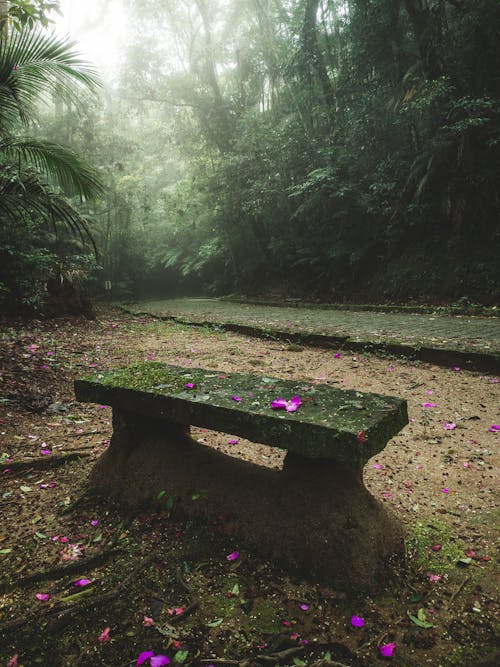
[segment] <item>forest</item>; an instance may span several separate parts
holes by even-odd
[[[0,0],[0,667],[386,667],[496,667],[500,664],[498,575],[500,298],[500,2],[487,0]]]
[[[500,293],[499,250],[499,4],[494,0],[167,0],[122,0],[118,8],[127,13],[128,33],[116,71],[105,79],[78,55],[78,46],[53,35],[49,26],[58,2],[17,0],[4,15],[1,49],[1,108],[0,297],[4,311],[43,311],[62,278],[79,293],[103,294],[105,281],[111,281],[112,296],[209,294],[278,295],[326,302],[389,303],[495,303]]]

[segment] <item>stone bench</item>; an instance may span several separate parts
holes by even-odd
[[[161,490],[176,498],[177,507],[194,518],[231,525],[247,542],[284,563],[342,587],[355,585],[370,589],[381,577],[391,556],[399,550],[402,534],[398,524],[365,488],[362,479],[363,465],[408,423],[404,399],[337,389],[321,384],[173,366],[153,361],[74,381],[76,399],[113,406],[113,434],[109,448],[98,461],[91,479],[94,488],[134,505],[155,498]],[[273,470],[236,459],[197,442],[190,437],[190,426],[198,426],[243,437],[256,442],[286,449],[283,471]]]

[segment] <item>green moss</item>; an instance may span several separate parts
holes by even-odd
[[[274,634],[278,632],[282,629],[282,620],[279,614],[279,610],[270,602],[264,599],[256,600],[249,618],[249,621],[252,627],[257,633],[266,634]]]
[[[106,373],[100,373],[75,382],[75,392],[79,400],[105,403],[117,408],[124,407],[130,411],[131,402],[140,401],[142,415],[150,402],[152,418],[161,410],[172,421],[178,421],[238,435],[265,444],[283,447],[298,454],[314,458],[333,458],[359,468],[370,458],[385,447],[387,441],[407,423],[406,403],[400,399],[349,390],[341,390],[324,385],[244,374],[227,374],[195,368],[178,367],[156,362],[145,362]],[[271,404],[277,398],[289,399],[298,394],[304,402],[296,412],[272,409]],[[139,391],[142,395],[126,397],[122,390]],[[358,441],[359,432],[364,432],[363,441]],[[165,396],[164,406],[157,398]]]
[[[103,386],[113,388],[118,388],[122,387],[142,391],[150,391],[156,386],[160,385],[167,389],[172,393],[176,393],[182,390],[188,380],[173,372],[164,364],[157,362],[142,362],[131,366],[107,373],[97,377],[99,381]],[[85,380],[96,381],[96,376],[87,376]]]
[[[452,529],[440,521],[433,518],[431,522],[418,521],[407,539],[407,549],[414,559],[417,567],[423,570],[429,570],[443,572],[456,570],[456,562],[464,556],[464,545],[452,534]],[[432,550],[433,545],[440,545],[441,549],[437,551]]]
[[[477,648],[469,646],[458,646],[451,651],[451,652],[445,659],[444,667],[471,667],[491,653],[491,646]]]

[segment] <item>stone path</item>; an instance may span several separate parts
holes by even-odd
[[[126,308],[133,313],[148,313],[165,318],[172,318],[181,323],[217,325],[234,329],[260,330],[264,333],[287,336],[294,340],[311,335],[319,345],[323,336],[330,344],[335,343],[352,348],[360,344],[373,344],[375,348],[398,352],[398,346],[404,354],[404,348],[418,352],[424,348],[428,350],[459,352],[458,361],[476,357],[491,360],[490,369],[497,368],[500,363],[500,317],[463,316],[459,315],[391,313],[326,309],[314,307],[272,306],[238,303],[210,298],[186,298],[182,299],[140,301]]]

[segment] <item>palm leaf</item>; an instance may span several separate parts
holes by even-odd
[[[37,174],[24,173],[20,175],[16,173],[11,165],[0,165],[0,220],[8,221],[17,224],[26,217],[38,216],[52,225],[56,234],[59,223],[81,238],[83,242],[90,242],[97,256],[95,244],[86,220],[71,204],[65,197],[56,193],[46,184],[42,182]]]
[[[35,103],[41,98],[48,98],[55,88],[61,96],[77,101],[76,83],[95,91],[100,84],[95,70],[81,59],[77,52],[73,50],[74,42],[69,42],[54,35],[47,35],[39,30],[23,30],[1,35],[0,40],[0,131],[4,132],[7,127],[18,119],[27,124],[33,118]]]
[[[104,190],[98,171],[90,165],[79,155],[69,148],[52,142],[28,137],[10,137],[0,140],[0,154],[2,153],[10,160],[17,164],[21,161],[30,164],[58,184],[70,195],[77,195],[84,198],[93,198],[101,194]]]

